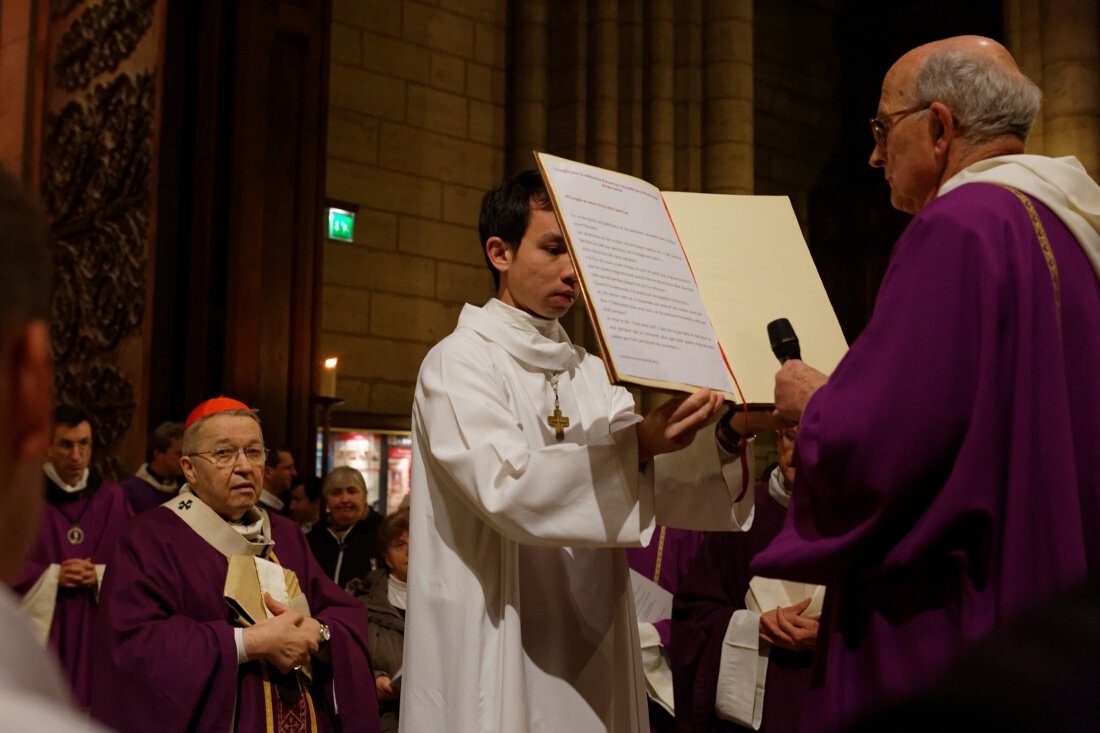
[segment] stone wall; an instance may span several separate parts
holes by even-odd
[[[475,227],[481,194],[504,175],[504,121],[507,12],[505,0],[440,0],[432,4],[403,0],[335,0],[333,12],[328,141],[327,196],[359,205],[354,244],[325,243],[321,356],[340,356],[338,394],[347,401],[340,408],[349,412],[408,417],[418,366],[431,345],[452,330],[463,302],[481,303],[492,294],[492,281],[484,263]]]

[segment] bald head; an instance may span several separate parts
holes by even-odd
[[[959,36],[922,45],[906,53],[890,69],[884,79],[877,116],[884,121],[869,163],[885,169],[895,207],[914,214],[935,197],[941,184],[964,168],[980,160],[1001,155],[1021,153],[1039,109],[1042,93],[1019,69],[1009,52],[998,42],[978,36]]]
[[[982,145],[997,138],[1013,138],[1021,143],[1025,142],[1038,111],[1041,100],[1041,92],[1020,70],[1010,53],[999,42],[980,36],[959,36],[925,44],[906,53],[892,66],[884,81],[883,89],[884,97],[889,87],[894,95],[904,99],[907,106],[943,104],[950,110],[958,137],[968,145]]]
[[[919,66],[931,56],[941,52],[956,52],[975,59],[981,59],[1000,68],[1007,73],[1021,74],[1012,56],[1004,46],[994,40],[981,36],[965,35],[934,41],[915,48],[904,55],[896,62],[895,67],[905,63],[915,63]]]

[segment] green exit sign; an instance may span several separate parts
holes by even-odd
[[[328,207],[328,236],[330,239],[347,242],[354,242],[354,231],[355,213],[344,209],[333,207]]]

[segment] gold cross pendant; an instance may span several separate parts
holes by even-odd
[[[547,422],[549,426],[555,429],[555,438],[559,441],[563,440],[564,436],[564,428],[568,427],[570,423],[569,418],[562,414],[558,406],[555,406],[553,414],[547,417]]]

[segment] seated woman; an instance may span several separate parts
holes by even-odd
[[[402,670],[408,560],[409,508],[403,508],[385,517],[380,530],[380,538],[384,551],[385,567],[373,571],[363,578],[354,579],[348,583],[347,590],[360,598],[368,610],[368,631],[369,653],[375,677],[382,733],[398,730],[400,679],[397,675]]]
[[[326,519],[312,528],[307,536],[310,547],[325,573],[342,587],[350,579],[364,576],[381,564],[381,550],[378,541],[378,531],[382,521],[381,515],[371,510],[366,501],[367,493],[364,478],[358,470],[347,466],[334,468],[325,479],[323,493],[326,509]]]

